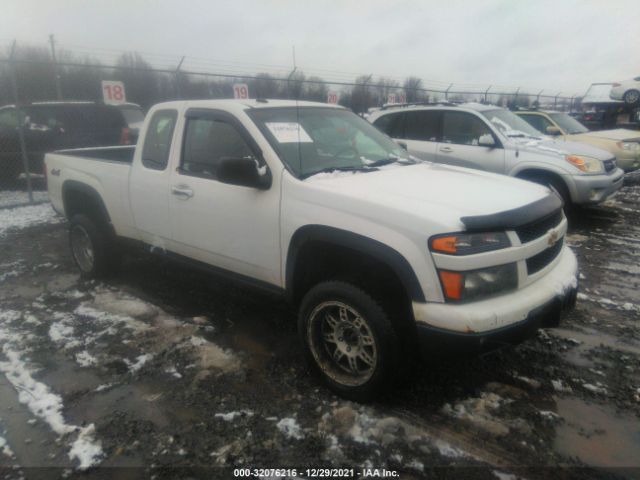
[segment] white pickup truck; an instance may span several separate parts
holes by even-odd
[[[544,186],[493,174],[418,161],[369,123],[341,107],[315,103],[273,100],[205,100],[162,103],[151,108],[136,146],[61,151],[46,155],[49,195],[56,210],[68,217],[71,252],[82,274],[93,277],[106,273],[124,244],[137,243],[154,252],[189,261],[236,280],[285,295],[298,309],[300,338],[311,363],[331,389],[347,397],[362,400],[375,396],[415,352],[480,351],[523,340],[540,326],[555,326],[563,312],[575,305],[577,286],[577,259],[564,242],[567,225],[560,199]]]

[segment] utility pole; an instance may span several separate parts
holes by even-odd
[[[55,79],[57,98],[58,100],[62,100],[62,95],[59,72],[56,58],[55,43],[54,35],[50,33],[49,37],[51,49],[52,58],[53,62]]]

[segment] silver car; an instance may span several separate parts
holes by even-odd
[[[421,159],[439,163],[484,170],[529,180],[549,186],[561,196],[567,206],[597,204],[614,194],[623,184],[624,172],[617,167],[615,157],[609,152],[592,146],[574,142],[558,142],[536,130],[525,121],[510,111],[494,106],[480,104],[442,105],[396,107],[371,113],[369,121],[406,147],[411,154]]]

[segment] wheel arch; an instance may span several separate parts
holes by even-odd
[[[111,229],[111,219],[105,204],[101,196],[93,187],[81,182],[73,180],[66,180],[62,186],[62,197],[65,216],[70,219],[77,214],[85,214],[101,225],[107,226]]]
[[[334,260],[339,259],[347,263],[341,265],[343,272],[349,266],[365,263],[373,268],[386,270],[394,275],[391,280],[396,280],[409,300],[425,301],[424,293],[415,272],[404,256],[394,249],[374,239],[348,231],[323,225],[306,225],[298,229],[292,237],[288,248],[285,275],[285,288],[290,299],[296,304],[308,289],[309,278],[323,280],[330,272],[319,272],[309,271],[309,268],[322,267],[322,262],[328,259]]]

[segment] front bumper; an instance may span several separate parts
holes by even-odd
[[[568,176],[567,181],[571,195],[572,203],[580,205],[585,205],[601,203],[616,192],[622,187],[624,179],[624,173],[622,169],[618,168],[610,174],[594,175],[576,175]]]
[[[625,152],[625,153],[616,155],[616,160],[618,167],[627,172],[631,172],[640,169],[640,154],[630,153]]]
[[[507,343],[517,343],[528,336],[540,326],[550,326],[557,324],[561,312],[574,306],[577,290],[577,262],[574,254],[568,247],[564,247],[558,262],[551,271],[535,281],[516,291],[482,301],[465,304],[431,303],[413,302],[413,311],[419,337],[424,352],[448,350],[457,350],[456,345],[469,352],[481,351],[491,345]]]

